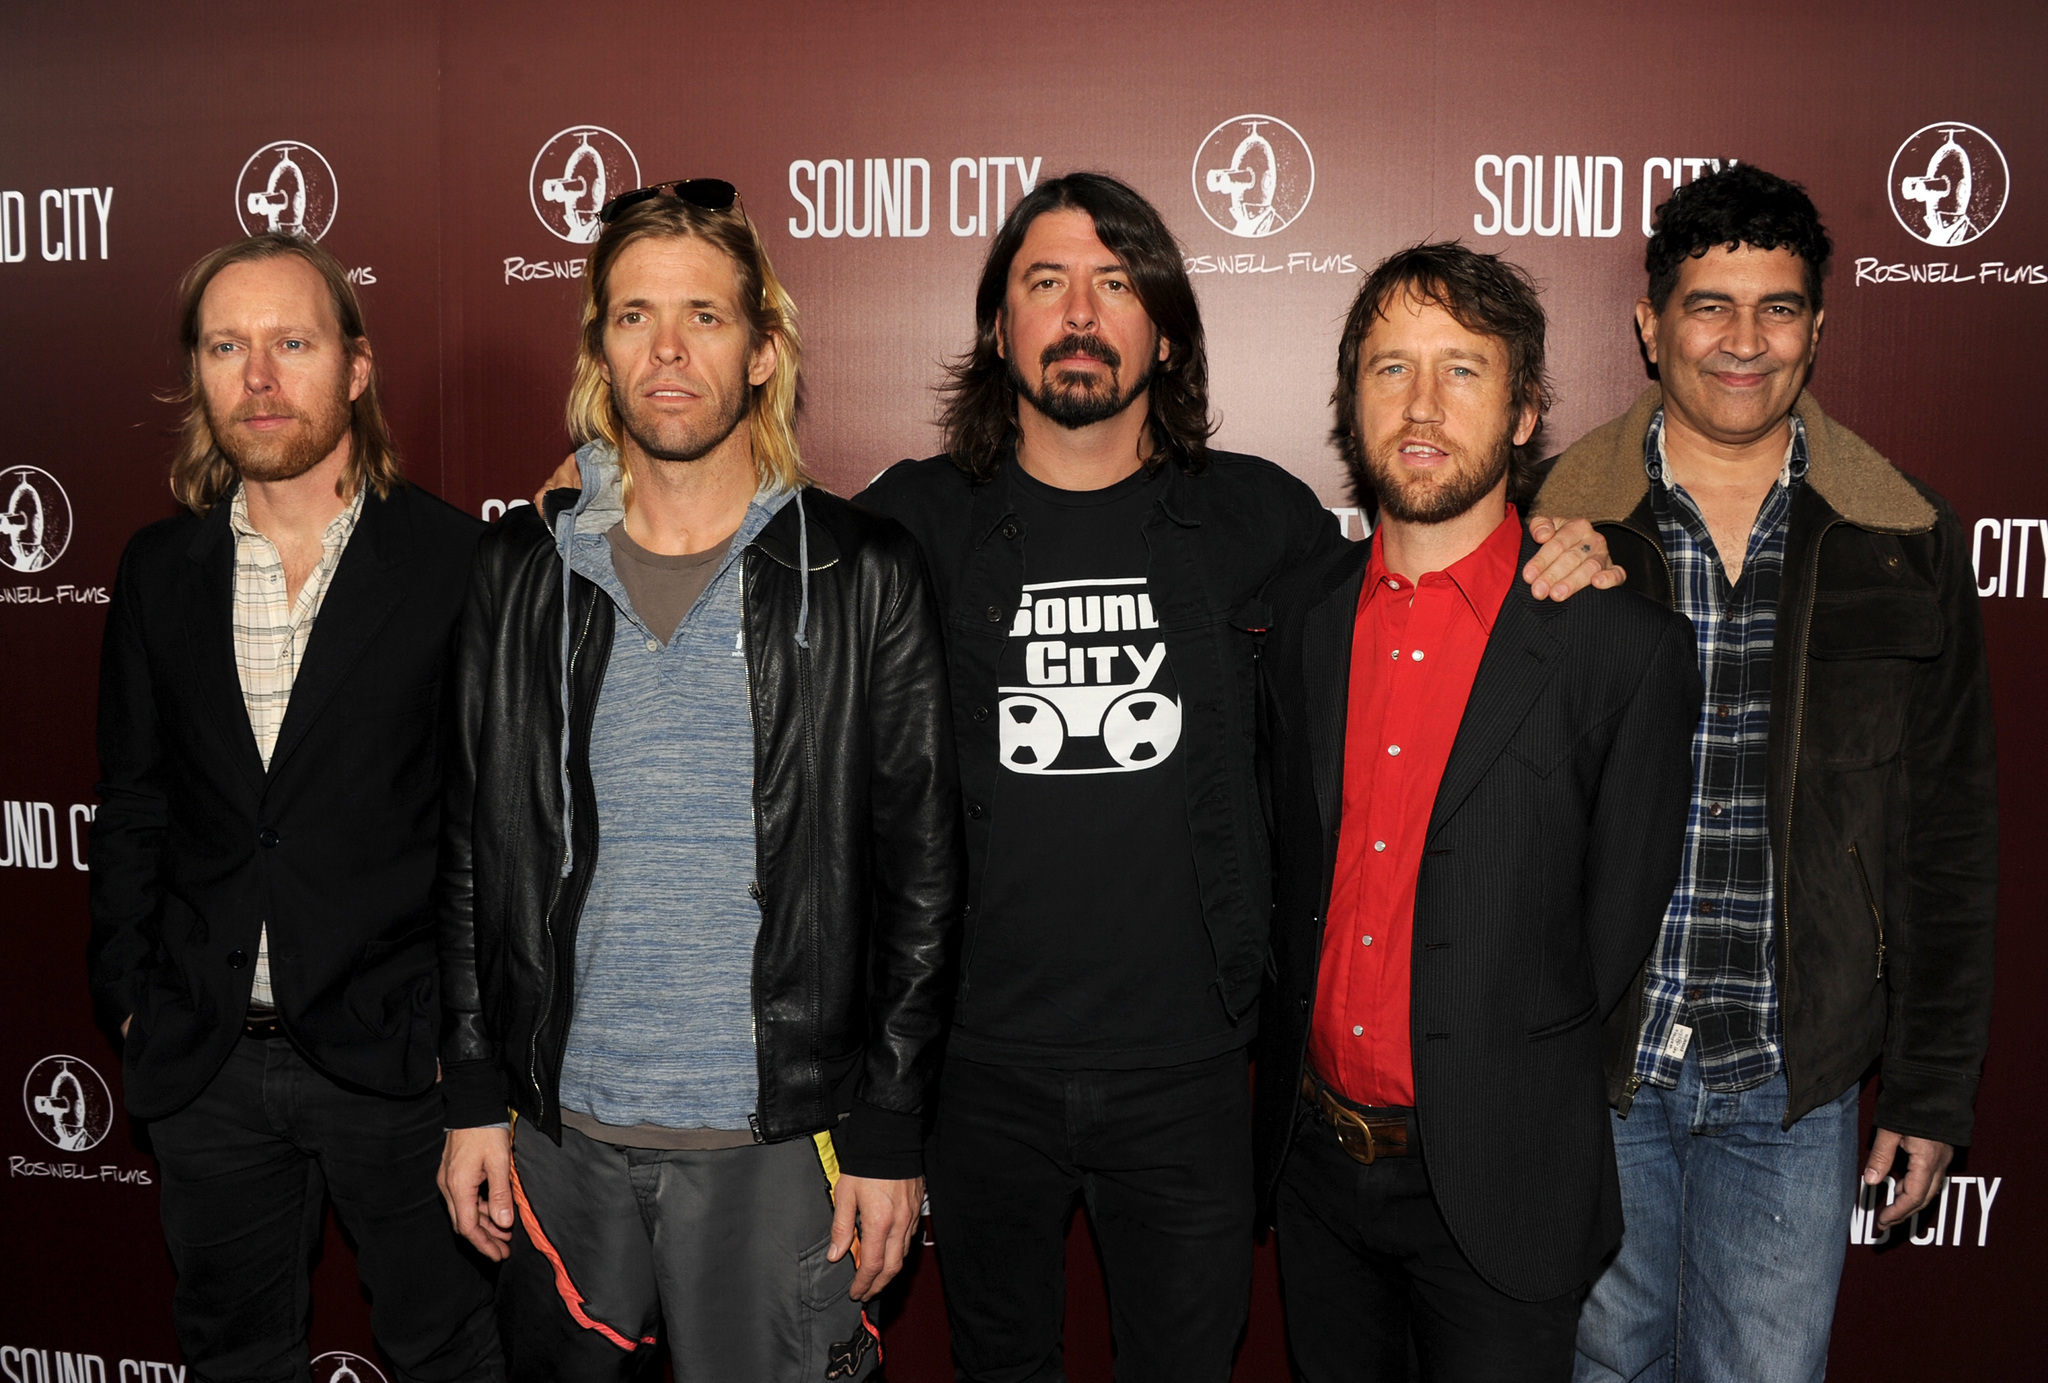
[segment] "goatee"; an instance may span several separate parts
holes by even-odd
[[[1127,388],[1121,386],[1122,355],[1113,345],[1093,334],[1069,333],[1045,349],[1040,356],[1040,382],[1035,388],[1018,366],[1005,332],[1004,348],[1010,379],[1017,392],[1045,416],[1063,428],[1073,430],[1099,423],[1121,414],[1149,385],[1156,348],[1146,354],[1147,369]],[[1109,368],[1106,382],[1087,374],[1057,372],[1059,362],[1077,357],[1092,358]]]

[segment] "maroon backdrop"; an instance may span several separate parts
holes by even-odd
[[[1945,494],[1974,530],[2001,730],[2005,855],[2003,973],[1977,1133],[1938,1209],[1882,1245],[1856,1220],[1833,1353],[1836,1368],[2018,1377],[2041,1280],[2044,1019],[2012,979],[2048,961],[2038,894],[2043,738],[2029,710],[2044,689],[2048,492],[2033,464],[2048,253],[2048,125],[2037,87],[2048,22],[2039,6],[1840,3],[1655,18],[1629,4],[1041,4],[1014,11],[929,4],[567,5],[430,0],[165,6],[130,2],[10,8],[0,19],[0,360],[7,447],[0,459],[0,904],[0,1077],[23,1080],[21,1113],[0,1112],[0,1380],[183,1380],[169,1319],[171,1277],[157,1228],[154,1162],[119,1106],[119,1059],[90,1021],[82,965],[97,647],[116,561],[130,532],[171,509],[163,478],[174,411],[151,396],[177,383],[171,287],[190,260],[248,228],[302,225],[357,272],[395,426],[417,482],[487,518],[530,490],[566,449],[560,416],[573,342],[581,225],[598,195],[673,176],[719,175],[738,183],[803,311],[810,366],[803,443],[822,483],[849,494],[894,459],[936,451],[931,384],[970,334],[970,294],[988,231],[1038,178],[1085,167],[1123,175],[1155,200],[1183,240],[1209,326],[1221,444],[1275,457],[1342,509],[1341,467],[1325,439],[1333,342],[1362,270],[1400,244],[1451,234],[1520,260],[1546,285],[1559,399],[1549,435],[1559,445],[1623,408],[1643,379],[1629,330],[1649,206],[1716,160],[1754,161],[1809,185],[1839,246],[1816,392],[1835,415]],[[317,1275],[312,1337],[321,1379],[378,1368],[349,1248],[332,1230]],[[943,1306],[928,1249],[890,1303],[890,1371],[898,1380],[947,1377]],[[1070,1252],[1069,1361],[1075,1379],[1109,1377],[1106,1309],[1085,1230]],[[1270,1243],[1263,1247],[1240,1380],[1286,1377]],[[1271,214],[1254,191],[1272,170]]]

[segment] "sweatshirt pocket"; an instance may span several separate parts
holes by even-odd
[[[1849,846],[1849,852],[1854,863],[1862,894],[1873,924],[1875,952],[1875,978],[1881,980],[1884,976],[1886,949],[1882,916],[1858,843],[1852,841]]]

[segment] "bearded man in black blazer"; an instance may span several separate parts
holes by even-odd
[[[380,409],[369,343],[345,269],[311,241],[273,233],[233,244],[204,257],[185,278],[179,318],[188,364],[188,411],[171,487],[188,512],[143,528],[125,550],[111,604],[102,657],[98,739],[103,775],[91,846],[91,987],[103,1023],[122,1034],[125,1105],[148,1129],[162,1175],[162,1218],[178,1281],[173,1307],[181,1348],[195,1378],[306,1378],[309,1267],[330,1193],[355,1242],[378,1341],[403,1380],[501,1378],[489,1282],[479,1260],[458,1245],[435,1184],[443,1138],[436,1055],[439,1020],[433,879],[439,839],[440,681],[480,524],[400,479]]]
[[[1533,490],[1527,462],[1548,401],[1543,365],[1544,317],[1532,283],[1514,266],[1451,243],[1399,252],[1368,276],[1341,337],[1334,432],[1360,493],[1377,497],[1381,521],[1373,538],[1285,577],[1273,589],[1264,704],[1277,875],[1272,971],[1263,1014],[1255,1144],[1261,1197],[1275,1217],[1292,1354],[1309,1381],[1407,1378],[1411,1340],[1427,1380],[1569,1379],[1578,1309],[1593,1272],[1621,1235],[1620,1203],[1605,1101],[1601,1024],[1648,953],[1676,877],[1691,780],[1690,741],[1702,694],[1688,622],[1643,598],[1607,589],[1547,603],[1514,578],[1536,549],[1509,500]]]

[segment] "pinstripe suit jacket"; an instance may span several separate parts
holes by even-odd
[[[1622,1225],[1605,1090],[1601,1023],[1642,965],[1677,877],[1691,779],[1690,746],[1702,695],[1692,630],[1685,618],[1628,591],[1587,591],[1563,603],[1537,602],[1517,579],[1496,620],[1434,802],[1418,882],[1411,961],[1412,1047],[1420,1138],[1437,1202],[1458,1245],[1485,1280],[1517,1299],[1544,1300],[1583,1284],[1619,1240]],[[1261,1201],[1269,1202],[1292,1138],[1339,832],[1352,633],[1369,548],[1362,542],[1280,579],[1268,596],[1275,613],[1262,668],[1263,761],[1274,835],[1275,913],[1260,1044],[1255,1143]]]

